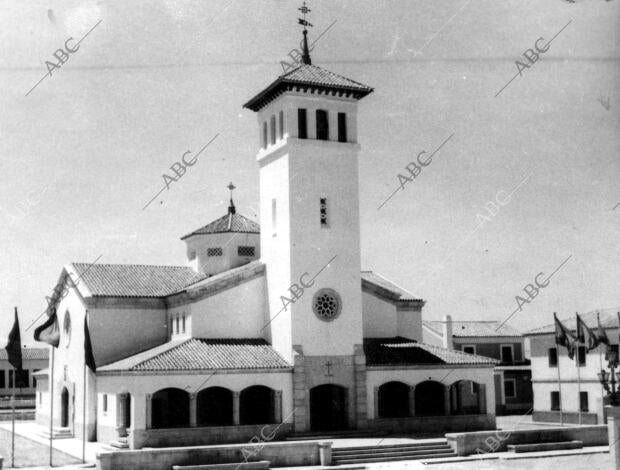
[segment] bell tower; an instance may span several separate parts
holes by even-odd
[[[358,157],[360,146],[357,141],[357,123],[358,101],[373,91],[371,88],[312,64],[308,48],[306,13],[310,11],[305,5],[300,9],[305,15],[299,22],[304,26],[301,64],[279,77],[243,106],[257,112],[260,146],[257,155],[260,171],[261,258],[266,263],[269,301],[269,322],[267,335],[276,349],[290,361],[293,357],[292,346],[301,347],[304,355],[354,355],[354,345],[362,344],[362,331]]]
[[[370,87],[324,69],[313,64],[308,50],[307,27],[312,25],[304,18],[309,11],[305,4],[299,10],[305,15],[298,20],[303,27],[301,63],[278,78],[243,106],[257,112],[260,145],[257,155],[260,171],[261,258],[266,264],[268,299],[268,323],[263,332],[275,349],[294,365],[293,377],[296,432],[311,429],[362,428],[366,426],[365,360],[362,347],[363,339],[360,245],[359,196],[357,123],[358,101],[373,91]]]

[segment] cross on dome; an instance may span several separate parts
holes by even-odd
[[[230,205],[228,209],[229,214],[234,214],[236,213],[236,209],[234,205],[233,198],[233,190],[236,189],[236,188],[232,182],[231,181],[227,187],[229,189],[230,193]]]

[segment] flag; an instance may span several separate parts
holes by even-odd
[[[85,363],[91,370],[91,371],[95,372],[96,366],[94,356],[93,354],[91,341],[86,317],[85,315],[84,324],[84,339],[85,359]]]
[[[586,353],[593,349],[597,347],[599,343],[597,335],[592,332],[580,316],[576,313],[577,333],[577,337],[578,341],[586,346]]]
[[[313,25],[307,21],[303,19],[298,18],[298,24],[303,25],[305,27],[309,26],[312,27],[313,27]]]
[[[597,312],[597,327],[598,325],[596,336],[598,340],[599,344],[605,344],[608,348],[610,345],[610,341],[606,334],[605,330],[602,326],[600,322],[600,316]]]
[[[14,323],[12,328],[9,334],[8,342],[5,348],[7,352],[8,356],[8,361],[15,369],[22,370],[22,359],[21,340],[18,316],[17,307],[15,307],[15,312]]]
[[[555,341],[557,345],[563,346],[567,348],[568,355],[570,359],[574,358],[576,347],[576,339],[572,333],[558,320],[554,312],[555,330]]]
[[[35,329],[34,334],[34,339],[40,342],[44,342],[52,346],[57,348],[59,346],[60,338],[60,333],[58,321],[55,308],[53,309],[51,314],[48,318],[44,324]]]

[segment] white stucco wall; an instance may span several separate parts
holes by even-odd
[[[271,103],[258,113],[259,135],[262,124],[282,109],[285,113],[285,137],[265,150],[259,150],[261,197],[261,238],[264,260],[267,264],[267,270],[271,315],[278,313],[283,307],[281,296],[292,297],[289,288],[293,282],[299,284],[300,276],[307,272],[310,278],[323,268],[334,255],[338,257],[316,278],[314,286],[307,288],[275,321],[271,332],[275,348],[284,352],[292,344],[300,344],[307,355],[329,354],[340,355],[353,354],[353,344],[361,344],[362,332],[360,268],[358,159],[359,145],[352,143],[337,143],[337,112],[347,112],[349,141],[355,141],[357,103],[350,99],[293,93],[287,93]],[[313,295],[323,286],[337,291],[342,301],[342,312],[336,320],[329,322],[320,321],[312,312]],[[329,111],[330,141],[315,141],[315,109],[325,109]],[[308,139],[297,139],[297,108],[307,108],[308,126]],[[327,197],[329,227],[321,227],[319,216],[320,197]],[[277,230],[272,227],[272,201],[277,200]],[[290,351],[285,355],[291,360]]]
[[[165,342],[168,336],[168,330],[166,312],[165,308],[141,308],[137,305],[133,308],[126,305],[112,306],[101,308],[89,308],[90,332],[95,359],[98,366],[105,365],[156,346]]]
[[[188,325],[191,329],[192,337],[213,338],[258,338],[266,336],[266,330],[262,330],[267,321],[266,314],[266,293],[265,276],[259,276],[241,284],[217,293],[196,302],[176,307],[170,309],[170,315],[175,316],[184,313],[190,318]]]
[[[391,303],[381,299],[374,295],[363,291],[362,296],[363,327],[364,337],[368,338],[393,337],[399,335],[398,322],[398,316],[396,310],[396,306]]]
[[[188,264],[196,271],[204,272],[213,275],[242,265],[256,259],[260,259],[260,238],[259,234],[246,233],[229,233],[205,234],[193,235],[185,239],[187,247]],[[255,257],[238,256],[238,246],[253,246],[255,249]],[[207,256],[208,252],[208,248],[222,248],[223,256]],[[193,258],[189,255],[194,254]]]

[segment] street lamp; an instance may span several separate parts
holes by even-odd
[[[605,370],[601,368],[601,372],[597,374],[598,378],[608,395],[611,405],[617,406],[618,398],[618,393],[616,389],[616,374],[615,370],[618,366],[618,353],[613,350],[609,350],[607,355],[610,372],[609,373]]]

